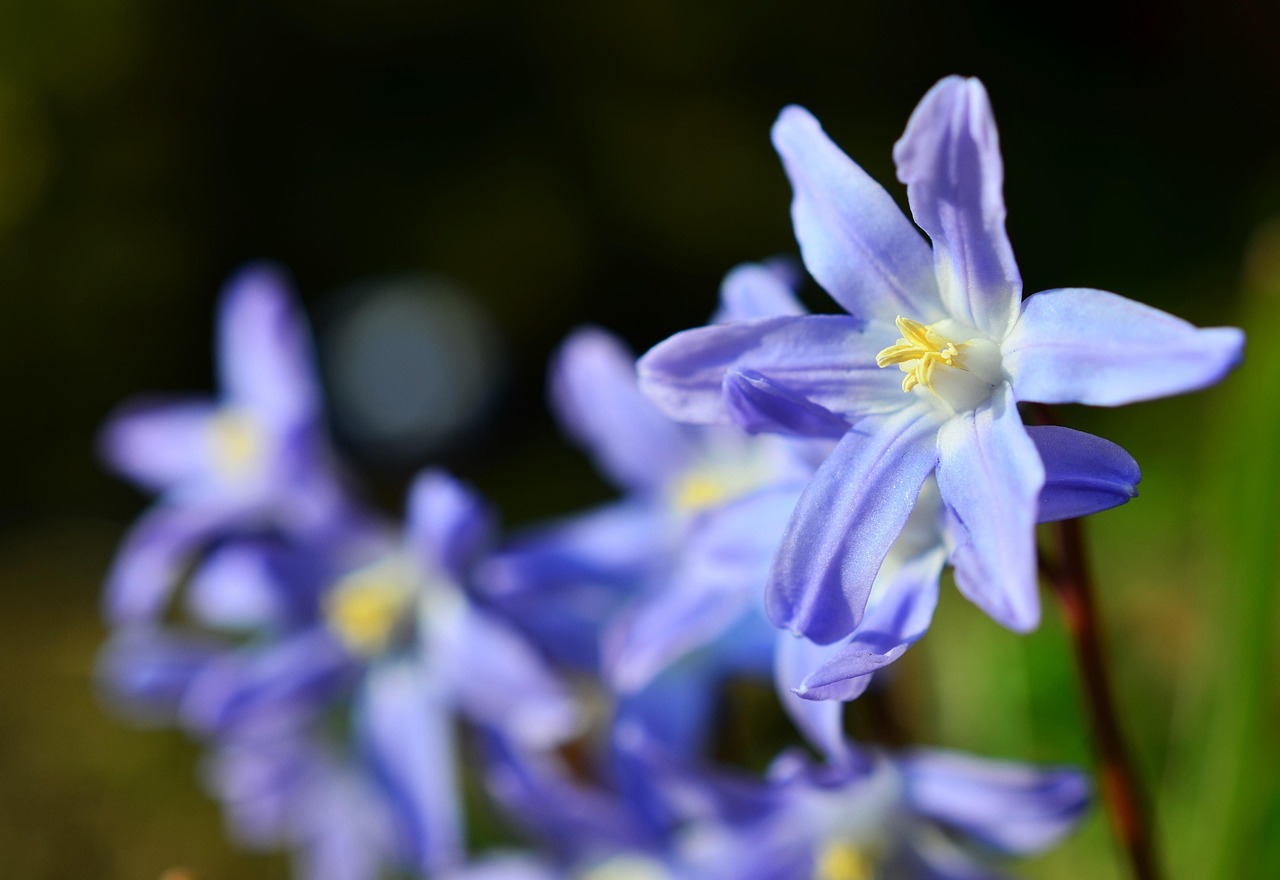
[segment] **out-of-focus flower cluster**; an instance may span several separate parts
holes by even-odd
[[[992,861],[1044,850],[1073,828],[1090,798],[1085,776],[1069,767],[1042,768],[930,749],[893,750],[848,739],[841,710],[927,631],[948,560],[962,592],[1007,628],[1025,632],[1037,623],[1035,523],[1108,509],[1135,496],[1138,467],[1117,445],[1067,428],[1023,425],[1017,401],[1118,404],[1212,384],[1240,359],[1239,331],[1202,329],[1100,290],[1053,290],[1025,300],[1004,229],[1001,159],[985,93],[977,82],[948,78],[926,96],[894,153],[923,239],[883,190],[840,152],[804,110],[784,110],[773,135],[795,189],[793,216],[806,269],[851,315],[809,315],[794,295],[801,275],[789,262],[739,266],[727,276],[710,326],[676,335],[640,360],[603,329],[580,329],[565,342],[551,365],[550,399],[563,428],[621,493],[616,502],[507,537],[477,493],[438,469],[417,476],[398,522],[365,505],[327,441],[309,331],[284,278],[269,266],[248,267],[229,282],[219,309],[219,397],[131,402],[110,418],[101,438],[106,462],[158,498],[127,536],[106,584],[105,611],[114,632],[100,662],[104,687],[129,713],[186,728],[206,746],[205,779],[239,841],[293,850],[299,878],[349,880],[404,875],[475,880],[719,878],[726,880],[866,880],[873,877],[988,878]],[[798,734],[761,775],[714,758],[726,681],[770,679]],[[496,853],[470,847],[465,823],[477,797],[506,817],[517,843]]]

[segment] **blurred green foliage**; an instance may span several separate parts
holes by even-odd
[[[786,185],[768,141],[768,126],[783,103],[803,102],[877,179],[891,183],[890,148],[920,94],[947,72],[981,75],[992,94],[1006,156],[1010,231],[1029,289],[1086,284],[1114,290],[1206,324],[1240,323],[1252,334],[1248,365],[1219,390],[1110,412],[1068,410],[1065,421],[1122,442],[1144,466],[1142,498],[1089,524],[1124,721],[1158,801],[1160,839],[1172,878],[1268,876],[1280,870],[1276,659],[1280,357],[1269,344],[1280,297],[1280,234],[1255,231],[1280,212],[1280,55],[1272,47],[1280,13],[1264,4],[950,4],[621,1],[611,4],[296,0],[4,0],[0,23],[0,373],[7,412],[0,520],[0,851],[6,877],[150,878],[185,864],[205,878],[286,877],[283,859],[236,854],[195,781],[196,749],[177,733],[134,731],[102,713],[91,684],[98,586],[118,536],[143,500],[97,470],[91,437],[110,406],[138,391],[209,388],[211,310],[220,280],[245,259],[268,256],[289,266],[316,312],[333,289],[368,276],[424,271],[454,277],[490,311],[507,339],[511,366],[504,406],[444,462],[491,493],[513,523],[568,511],[606,493],[585,462],[557,439],[541,404],[541,370],[551,348],[573,324],[595,320],[642,348],[705,317],[722,273],[738,261],[793,252]],[[1089,761],[1067,646],[1054,614],[1026,640],[1001,631],[949,591],[930,637],[907,658],[888,701],[900,725],[918,740],[1012,758]],[[1032,877],[1120,877],[1120,864],[1100,816],[1065,847],[1025,869]],[[364,462],[378,497],[394,510],[407,473]]]

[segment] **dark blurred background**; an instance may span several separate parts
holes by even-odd
[[[0,383],[6,412],[0,520],[0,874],[11,878],[154,878],[171,865],[192,865],[202,878],[286,877],[283,859],[235,853],[195,778],[196,752],[178,733],[137,731],[105,713],[91,686],[99,585],[117,540],[146,499],[98,469],[93,434],[113,405],[138,392],[211,390],[213,308],[222,279],[247,260],[270,257],[289,268],[318,328],[326,378],[336,388],[350,377],[339,354],[366,292],[391,286],[447,294],[475,329],[486,408],[461,414],[449,433],[379,445],[350,413],[337,438],[378,502],[396,511],[407,476],[427,461],[441,462],[492,495],[514,526],[607,496],[607,489],[556,433],[543,405],[543,366],[557,342],[576,324],[598,322],[642,349],[710,314],[721,275],[738,262],[794,253],[787,185],[769,142],[769,125],[786,102],[809,106],[836,140],[900,200],[889,152],[918,98],[948,72],[981,76],[993,99],[1005,156],[1009,229],[1028,291],[1068,285],[1108,288],[1204,324],[1244,323],[1252,335],[1250,365],[1220,390],[1110,413],[1068,411],[1068,422],[1123,441],[1145,467],[1144,498],[1098,521],[1096,555],[1126,720],[1161,804],[1161,830],[1174,877],[1264,876],[1248,866],[1277,863],[1274,553],[1276,401],[1263,328],[1280,287],[1277,235],[1265,225],[1280,212],[1280,7],[1258,2],[1089,4],[825,2],[430,2],[327,0],[2,0],[0,17]],[[949,594],[933,636],[907,666],[897,709],[922,740],[1013,757],[1088,760],[1067,653],[1054,614],[1032,639],[1008,637]],[[1119,876],[1107,835],[1097,819],[1065,850],[1027,869],[1034,877]]]

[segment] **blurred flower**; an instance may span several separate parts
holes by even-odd
[[[796,755],[784,755],[770,771],[772,809],[761,818],[740,824],[701,829],[695,846],[707,880],[781,880],[800,877],[822,880],[864,880],[885,875],[910,880],[945,878],[995,878],[983,865],[992,854],[1006,857],[1031,854],[1047,849],[1075,827],[1088,803],[1088,782],[1078,771],[1065,768],[1041,769],[954,753],[920,749],[897,755],[861,752],[838,769],[816,766]]]
[[[1018,400],[1116,405],[1199,388],[1220,380],[1240,359],[1243,335],[1230,327],[1200,330],[1164,313],[1100,290],[1049,290],[1021,302],[1021,282],[1004,229],[1003,168],[986,92],[978,81],[949,77],[925,95],[894,152],[916,221],[933,241],[932,252],[887,194],[837,148],[805,110],[784,109],[772,135],[795,191],[793,218],[806,267],[850,315],[787,316],[711,326],[677,334],[640,359],[642,386],[665,412],[685,422],[743,422],[750,429],[812,431],[815,413],[827,410],[852,424],[800,498],[770,576],[767,610],[777,624],[826,644],[856,628],[884,557],[905,525],[925,479],[934,473],[953,539],[950,555],[961,591],[1001,624],[1023,633],[1038,624],[1034,527],[1046,468],[1015,407]],[[764,427],[737,414],[744,399],[756,411],[769,407]],[[1086,485],[1093,477],[1084,470],[1075,480]]]

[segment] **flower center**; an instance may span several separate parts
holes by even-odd
[[[961,351],[967,344],[963,343],[959,346],[935,330],[936,325],[925,325],[899,315],[894,322],[903,336],[894,344],[877,353],[876,362],[882,368],[896,363],[905,374],[902,385],[903,392],[909,392],[919,384],[932,392],[935,370],[939,365],[964,369],[961,359]]]
[[[938,399],[958,412],[971,410],[990,395],[990,389],[1003,379],[999,349],[991,340],[955,321],[946,320],[927,325],[899,315],[894,323],[903,336],[877,354],[876,363],[881,368],[897,364],[904,374],[902,390],[909,393],[919,387],[931,392]]]
[[[870,880],[874,875],[874,863],[865,850],[848,842],[837,842],[828,845],[821,854],[817,862],[813,880]]]
[[[261,429],[251,417],[241,412],[223,410],[213,417],[211,428],[212,453],[216,466],[227,478],[236,479],[247,476],[255,469],[263,454],[265,444]]]
[[[381,563],[358,570],[341,579],[325,596],[322,602],[327,623],[351,653],[361,657],[372,657],[382,652],[388,647],[408,615],[415,591],[409,578],[401,566],[390,563]]]
[[[652,859],[634,855],[619,855],[611,858],[591,868],[580,876],[580,880],[664,880],[669,876],[667,870]]]

